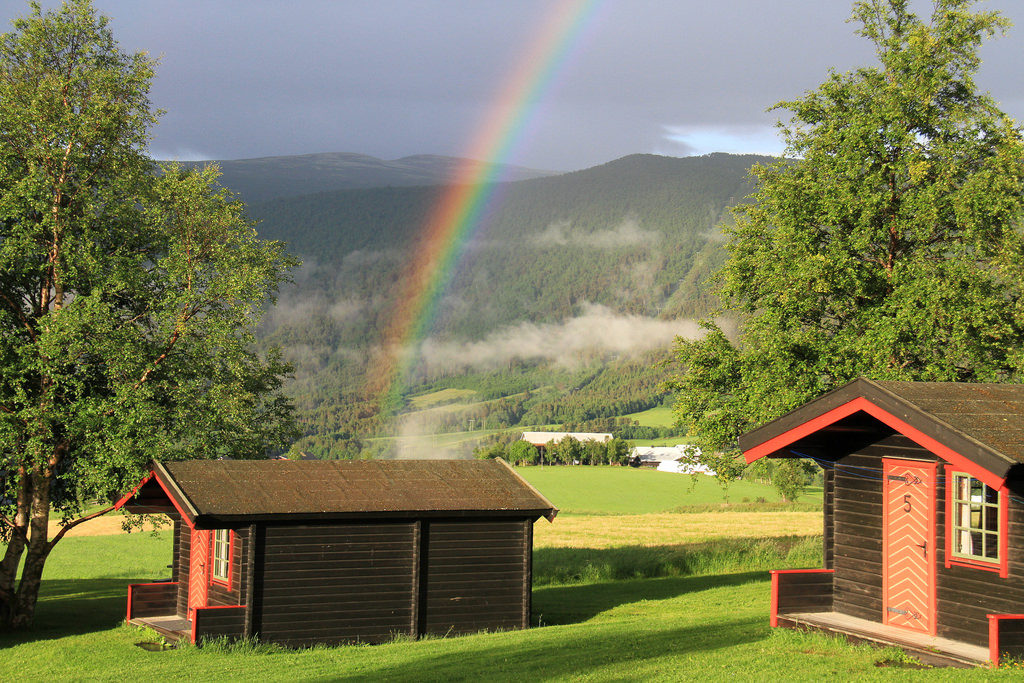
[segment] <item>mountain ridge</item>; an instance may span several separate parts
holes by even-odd
[[[171,162],[186,168],[200,168],[215,163],[222,173],[220,184],[236,193],[247,203],[325,191],[387,187],[442,185],[452,179],[457,171],[469,168],[473,174],[492,174],[501,181],[513,181],[558,175],[554,172],[505,164],[495,164],[450,156],[422,154],[387,160],[363,154],[346,152],[330,152],[295,155],[259,157],[244,159]]]

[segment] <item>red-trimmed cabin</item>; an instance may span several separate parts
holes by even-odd
[[[251,638],[293,646],[351,642],[378,643],[402,634],[414,637],[529,627],[531,603],[532,525],[541,515],[552,521],[558,510],[503,461],[201,461],[154,463],[151,474],[117,504],[133,512],[165,514],[173,519],[173,557],[171,579],[128,587],[127,621],[149,627],[169,637],[200,641],[208,637]]]
[[[998,664],[1000,656],[1024,657],[1024,385],[875,381],[858,379],[740,437],[739,445],[749,463],[759,458],[809,458],[824,467],[824,560],[822,569],[772,572],[771,626],[810,627],[841,633],[859,639],[898,645],[927,659],[956,664]]]

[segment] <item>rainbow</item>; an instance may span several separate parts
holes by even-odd
[[[528,126],[544,96],[564,70],[586,27],[591,25],[602,0],[560,0],[550,11],[545,21],[495,100],[486,117],[461,157],[486,162],[466,164],[456,172],[425,220],[415,257],[404,271],[398,302],[384,334],[380,357],[374,362],[367,394],[378,397],[385,411],[395,406],[417,357],[415,349],[429,331],[439,302],[469,239],[479,227],[484,210],[495,200],[498,166],[507,160],[525,136]]]

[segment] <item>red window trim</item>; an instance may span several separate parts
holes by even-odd
[[[950,463],[945,466],[946,493],[945,498],[945,568],[957,566],[998,573],[1001,578],[1008,578],[1009,574],[1008,565],[1008,508],[1009,490],[1005,485],[998,488],[999,500],[999,560],[995,562],[988,562],[978,559],[957,557],[953,555],[953,536],[954,532],[953,515],[953,472],[959,472],[974,477],[974,474]]]
[[[216,529],[210,535],[211,542],[210,559],[211,568],[209,573],[210,577],[210,584],[224,587],[228,591],[232,591],[233,564],[235,549],[235,532],[232,530],[228,530],[229,536],[228,541],[229,547],[227,569],[227,579],[225,580],[214,576],[216,564],[215,552],[216,546]]]

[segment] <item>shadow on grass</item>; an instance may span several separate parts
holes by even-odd
[[[394,664],[384,664],[365,674],[344,678],[348,680],[412,680],[423,681],[575,679],[609,666],[603,676],[612,680],[634,680],[647,661],[672,657],[679,665],[679,658],[694,655],[699,661],[706,655],[763,639],[768,631],[764,618],[738,618],[732,617],[672,628],[647,627],[640,623],[631,629],[620,624],[556,634],[540,628],[524,637],[506,638],[496,637],[492,644],[485,645],[478,641],[461,653],[448,651]],[[666,677],[681,679],[700,675],[700,671],[671,671],[667,669],[662,672]]]
[[[729,586],[738,586],[754,582],[766,582],[768,578],[767,572],[758,571],[753,572],[693,577],[681,577],[563,586],[536,587],[533,592],[533,626],[561,625],[584,622],[599,614],[622,605],[639,602],[671,599],[685,594]]]
[[[103,578],[97,579],[43,580],[32,626],[28,630],[16,632],[0,631],[0,648],[23,643],[107,630],[116,626],[126,618],[127,584],[138,581],[122,578]]]

